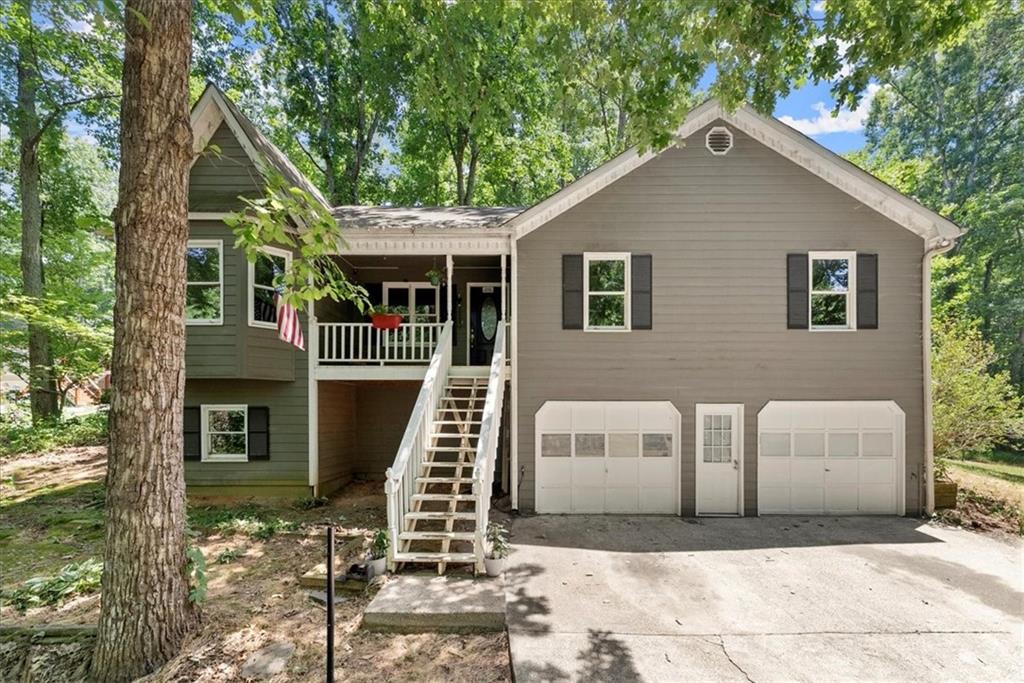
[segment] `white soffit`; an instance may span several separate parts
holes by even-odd
[[[729,114],[716,99],[710,99],[691,111],[674,136],[679,140],[685,139],[717,120],[724,121],[893,221],[930,242],[957,238],[963,233],[956,224],[899,192],[865,171],[776,119],[762,115],[747,105]],[[640,153],[637,147],[633,147],[539,203],[510,220],[506,226],[512,229],[516,239],[521,238],[659,155],[651,151]]]

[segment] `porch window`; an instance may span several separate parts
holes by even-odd
[[[384,286],[384,304],[395,308],[405,316],[405,323],[439,323],[439,288],[429,283],[424,282],[406,283],[386,282]]]
[[[810,262],[810,329],[815,330],[851,330],[856,328],[854,297],[856,289],[856,255],[852,252],[811,252],[809,256]]]
[[[264,247],[254,263],[249,263],[249,286],[251,303],[249,309],[249,326],[276,329],[277,315],[275,300],[275,281],[290,268],[292,254],[288,251],[272,247]]]
[[[629,293],[630,273],[630,255],[626,253],[585,253],[584,258],[584,329],[592,331],[622,331],[630,329]]]
[[[186,294],[186,325],[219,325],[223,323],[223,269],[222,265],[223,242],[219,240],[188,240],[186,252],[186,271],[187,275]]]
[[[208,462],[244,462],[248,460],[248,443],[247,434],[248,410],[246,405],[203,405],[201,415],[202,449],[202,460]]]

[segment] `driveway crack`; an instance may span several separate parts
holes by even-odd
[[[732,666],[744,676],[749,683],[755,683],[748,673],[735,661],[729,652],[725,643],[724,637],[721,635],[716,635],[714,641],[705,641],[719,646],[726,658]]]

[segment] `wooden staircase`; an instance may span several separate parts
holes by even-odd
[[[396,560],[401,563],[435,563],[440,575],[449,564],[471,564],[475,562],[474,541],[476,530],[476,500],[472,491],[474,466],[488,384],[488,376],[454,374],[454,369],[447,379],[434,414],[425,453],[416,478],[410,508],[404,515]]]

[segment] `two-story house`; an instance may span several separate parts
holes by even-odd
[[[707,515],[919,514],[928,509],[932,489],[928,334],[930,257],[951,247],[959,228],[785,125],[745,107],[731,114],[712,99],[692,111],[664,151],[629,150],[530,208],[331,207],[347,245],[335,257],[347,275],[367,289],[372,300],[405,313],[397,330],[379,330],[352,306],[322,301],[301,314],[307,346],[302,352],[277,338],[272,275],[293,257],[289,250],[271,246],[255,265],[247,262],[222,218],[242,205],[238,197],[262,195],[264,174],[271,167],[324,202],[319,193],[220,91],[210,86],[192,111],[197,155],[191,172],[187,310],[186,477],[191,491],[262,495],[325,495],[356,477],[383,480],[393,541],[393,562],[479,563],[491,494],[506,491],[515,509],[539,513]]]

